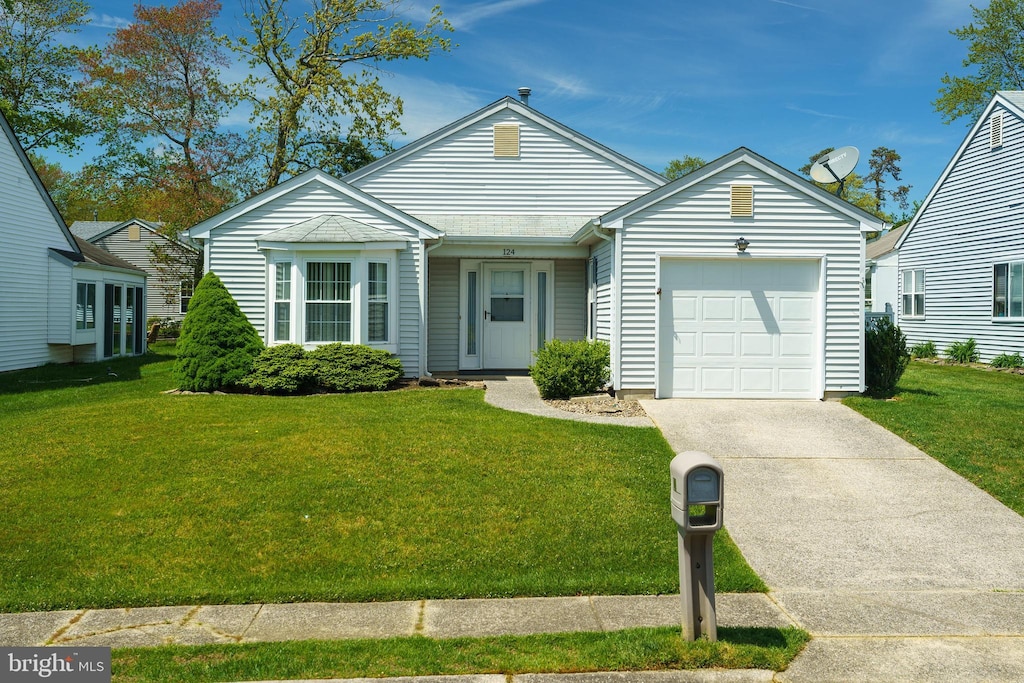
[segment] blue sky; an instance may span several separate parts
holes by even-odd
[[[382,81],[405,101],[404,136],[396,145],[418,138],[524,86],[533,88],[530,105],[564,124],[660,172],[670,160],[688,154],[711,160],[743,145],[794,171],[822,147],[852,145],[861,150],[860,172],[867,172],[867,154],[881,144],[902,154],[903,181],[912,184],[911,199],[923,199],[963,139],[971,122],[944,124],[932,106],[944,72],[959,73],[967,47],[948,32],[971,21],[970,0],[747,0],[711,1],[499,0],[492,2],[438,1],[455,29],[456,49],[427,61],[388,64]],[[93,1],[94,25],[76,40],[103,43],[106,31],[132,20],[127,2]],[[225,0],[218,29],[229,33],[242,28],[239,0]],[[434,2],[407,2],[407,16],[412,22],[426,16]],[[81,164],[93,151],[88,149],[80,159],[61,161],[70,168]]]

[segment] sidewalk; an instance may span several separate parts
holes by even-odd
[[[441,600],[371,603],[314,603],[163,607],[0,614],[0,646],[83,646],[142,647],[176,644],[248,643],[314,639],[327,640],[400,637],[418,635],[433,638],[477,637],[572,632],[605,632],[631,628],[681,625],[682,614],[679,596],[586,596],[543,598]],[[717,596],[717,617],[719,626],[785,627],[793,624],[765,594],[724,594]]]

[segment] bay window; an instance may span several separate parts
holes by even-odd
[[[352,297],[351,262],[308,262],[306,266],[306,342],[352,342]]]

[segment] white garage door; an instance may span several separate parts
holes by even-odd
[[[738,259],[728,260],[663,259],[661,266],[661,290],[659,324],[658,397],[800,398],[819,398],[821,343],[818,337],[820,262],[810,260]]]

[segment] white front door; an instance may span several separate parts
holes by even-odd
[[[502,264],[483,264],[483,367],[490,369],[526,369],[531,361],[530,324],[532,305],[530,290],[531,269],[528,263]]]

